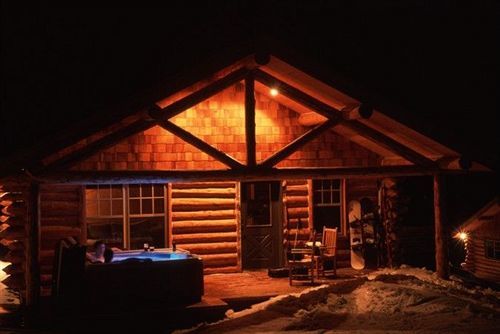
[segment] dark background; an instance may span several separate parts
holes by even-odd
[[[145,6],[75,6],[31,3],[19,5],[12,1],[2,1],[2,84],[0,141],[4,157],[40,142],[63,128],[76,127],[96,114],[105,113],[108,108],[161,80],[168,80],[194,68],[244,54],[249,50],[263,49],[285,55],[293,64],[333,85],[338,80],[346,92],[355,92],[387,114],[475,160],[497,170],[500,145],[496,105],[498,5],[491,1],[470,1],[465,4],[448,1],[168,1],[161,7]],[[496,173],[485,175],[449,178],[447,185],[453,215],[464,217],[476,210],[498,192]]]

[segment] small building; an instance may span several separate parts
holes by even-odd
[[[349,256],[347,205],[351,200],[370,199],[377,205],[381,180],[401,176],[434,175],[436,238],[437,253],[442,255],[439,175],[443,174],[488,169],[475,162],[467,163],[459,153],[391,118],[359,97],[342,92],[331,82],[325,83],[277,57],[268,55],[250,55],[218,70],[210,75],[191,75],[188,79],[162,83],[119,105],[124,116],[106,124],[106,115],[101,115],[100,123],[83,122],[14,159],[1,167],[0,191],[4,196],[0,242],[11,251],[1,259],[10,263],[6,284],[23,292],[28,304],[41,293],[49,293],[55,244],[61,238],[71,236],[83,243],[91,239],[103,239],[108,244],[126,249],[141,249],[145,243],[161,248],[175,245],[202,256],[206,273],[234,272],[250,268],[278,267],[283,265],[283,245],[296,235],[299,240],[308,240],[312,230],[320,231],[323,226],[339,228],[340,255]],[[448,261],[440,257],[437,266],[443,270]]]
[[[467,270],[479,278],[498,283],[500,283],[500,198],[496,197],[461,225],[459,230],[465,243],[466,251],[465,261],[462,265],[463,269]]]

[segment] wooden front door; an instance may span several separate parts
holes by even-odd
[[[280,181],[273,181],[271,182],[254,182],[242,183],[241,188],[242,240],[242,257],[244,269],[259,268],[275,268],[280,266],[282,261],[282,241],[281,243],[282,232],[281,219],[282,215]]]

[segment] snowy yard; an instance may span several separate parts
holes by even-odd
[[[404,267],[396,270],[385,269],[355,280],[332,285],[324,285],[306,290],[299,294],[283,295],[236,313],[228,311],[225,319],[213,324],[203,324],[191,330],[178,331],[175,333],[259,333],[270,332],[347,333],[494,333],[500,333],[500,293],[491,289],[465,288],[457,278],[447,281],[439,279],[430,270]]]

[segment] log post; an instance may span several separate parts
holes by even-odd
[[[255,150],[256,146],[255,131],[255,107],[254,84],[254,75],[252,71],[245,77],[245,125],[247,156],[247,165],[253,168],[256,164],[256,154]]]
[[[433,178],[434,204],[435,239],[435,249],[436,271],[439,278],[447,279],[449,274],[448,269],[448,259],[447,238],[444,217],[443,212],[444,206],[442,194],[442,176],[435,174]]]

